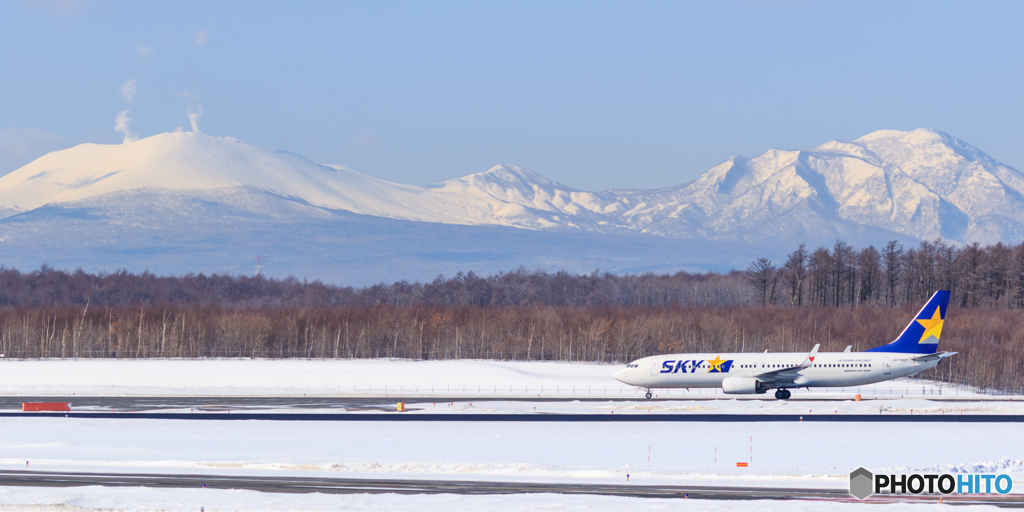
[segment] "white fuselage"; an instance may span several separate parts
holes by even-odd
[[[789,367],[797,367],[807,359],[808,353],[719,353],[715,354],[672,354],[647,357],[630,363],[626,368],[615,373],[615,379],[630,385],[647,388],[698,388],[721,387],[725,377],[748,376],[753,377]],[[789,387],[838,387],[864,385],[912,375],[934,367],[939,363],[937,359],[924,362],[915,361],[921,354],[882,352],[843,352],[823,353],[819,352],[809,367],[802,369]],[[723,361],[716,369],[712,361]]]

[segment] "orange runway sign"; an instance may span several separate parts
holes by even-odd
[[[70,403],[66,402],[22,402],[22,411],[52,411],[65,412],[70,411]]]

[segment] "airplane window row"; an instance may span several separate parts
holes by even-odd
[[[861,367],[868,368],[872,367],[872,364],[866,363],[862,363],[858,364],[816,364],[812,366],[821,368],[826,367],[830,368],[837,367]],[[776,365],[767,365],[761,364],[760,368],[793,368],[796,366]],[[760,365],[748,365],[739,365],[739,368],[755,368]]]
[[[871,368],[872,364],[815,364],[814,367],[830,367],[828,368],[837,367],[864,367]],[[778,365],[767,365],[761,364],[760,368],[794,368],[794,366]],[[759,365],[739,365],[739,368],[755,368]],[[639,364],[628,364],[626,368],[636,368],[640,366]],[[702,363],[695,366],[699,367],[706,367]]]

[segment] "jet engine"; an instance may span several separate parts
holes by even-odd
[[[754,377],[746,376],[731,376],[725,378],[722,382],[722,387],[725,394],[762,394],[766,392],[767,388],[763,383]]]

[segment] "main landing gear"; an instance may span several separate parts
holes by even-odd
[[[791,397],[791,393],[789,390],[783,389],[779,389],[775,392],[775,396],[777,399],[784,400],[788,399]]]
[[[652,397],[652,392],[648,389],[645,395],[646,399],[651,399]]]

